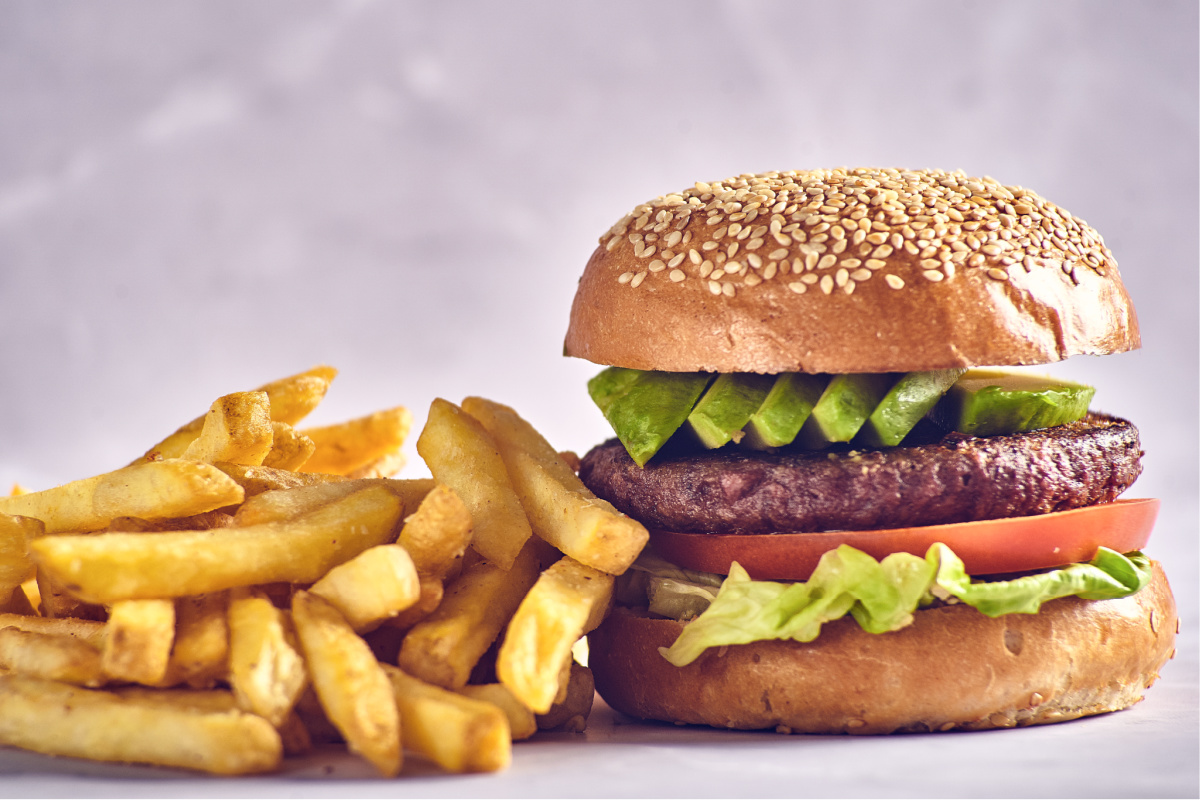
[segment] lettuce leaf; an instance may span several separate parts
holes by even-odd
[[[945,544],[935,544],[922,557],[898,552],[878,561],[847,544],[825,554],[807,582],[785,583],[753,580],[737,562],[705,610],[689,623],[673,645],[660,651],[676,667],[691,663],[708,648],[771,639],[790,639],[804,643],[817,638],[824,623],[850,614],[866,632],[883,633],[900,629],[912,623],[914,610],[937,599],[964,603],[991,617],[1012,613],[1036,613],[1044,601],[1074,595],[1086,599],[1109,599],[1127,596],[1141,589],[1150,579],[1149,559],[1137,552],[1125,556],[1102,547],[1093,561],[1004,581],[972,582],[961,561]],[[658,559],[640,568],[650,573],[650,586],[664,596],[680,590],[691,573]],[[689,602],[681,604],[695,614],[697,596],[710,594],[715,577],[700,573],[705,578],[686,589]],[[658,608],[669,611],[674,600],[659,598]]]

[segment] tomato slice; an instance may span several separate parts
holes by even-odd
[[[764,580],[807,580],[824,553],[846,543],[880,560],[893,552],[906,552],[921,556],[937,541],[948,545],[963,561],[969,575],[982,575],[1051,568],[1092,559],[1101,545],[1123,553],[1142,548],[1147,542],[1161,503],[1156,499],[1132,499],[1041,515],[899,529],[802,533],[744,534],[683,533],[652,529],[650,541],[657,554],[684,568],[727,575],[732,560],[742,565],[752,578]]]

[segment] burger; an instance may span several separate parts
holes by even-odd
[[[1171,655],[1178,626],[1173,597],[1160,565],[1143,555],[1159,502],[1120,497],[1141,472],[1142,447],[1134,424],[1091,409],[1092,388],[1029,370],[1076,355],[1120,352],[1140,347],[1136,316],[1109,249],[1090,226],[1028,189],[941,170],[835,169],[742,175],[664,195],[633,208],[599,239],[574,298],[563,352],[604,366],[588,389],[617,435],[582,458],[579,476],[593,492],[648,527],[651,543],[620,581],[613,610],[588,639],[596,689],[611,707],[632,717],[723,728],[856,734],[1016,727],[1114,711],[1138,702]]]

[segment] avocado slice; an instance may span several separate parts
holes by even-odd
[[[706,373],[677,373],[633,370],[611,366],[592,378],[588,384],[588,391],[635,463],[642,467],[684,423],[713,376]]]
[[[898,445],[925,415],[933,409],[941,398],[966,370],[961,368],[905,373],[888,392],[872,412],[858,434],[858,441],[874,447],[888,447]]]
[[[849,442],[864,424],[871,413],[879,404],[897,379],[897,375],[890,373],[847,373],[832,377],[801,429],[798,438],[803,445],[811,449],[819,449],[836,442]]]
[[[731,441],[740,442],[743,437],[743,429],[749,422],[752,416],[761,406],[774,384],[774,376],[751,373],[728,373],[719,375],[706,390],[687,418],[688,427],[705,447],[711,449],[720,447]]]
[[[752,415],[745,429],[746,436],[742,443],[747,447],[758,449],[782,447],[792,443],[817,402],[829,381],[829,376],[803,373],[783,373],[775,377],[774,383],[758,410]]]
[[[1086,414],[1095,391],[1094,387],[1047,376],[997,370],[970,370],[957,380],[934,409],[934,419],[943,427],[975,436],[1001,435],[1061,425],[1080,419]]]

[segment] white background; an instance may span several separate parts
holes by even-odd
[[[527,746],[507,779],[409,784],[420,794],[619,793],[818,794],[1197,794],[1197,183],[1197,5],[1193,2],[723,2],[485,3],[2,0],[0,21],[0,486],[44,487],[120,466],[224,394],[326,362],[342,370],[314,424],[408,404],[420,426],[432,398],[480,394],[513,404],[559,447],[582,451],[608,435],[583,386],[596,367],[560,357],[574,284],[600,233],[635,204],[657,195],[742,172],[845,165],[955,168],[1032,188],[1098,228],[1115,254],[1142,321],[1143,351],[1067,362],[1053,371],[1097,385],[1096,407],[1134,420],[1142,429],[1146,471],[1131,494],[1165,500],[1150,553],[1167,563],[1185,620],[1179,655],[1143,705],[1130,712],[1044,732],[874,741],[726,736],[706,751],[693,732],[653,729],[662,757],[624,755],[640,772],[629,785],[588,761],[595,781],[566,782],[568,760],[631,740],[603,714],[592,741],[543,761]],[[89,772],[100,783],[58,784],[47,773],[63,765],[0,753],[0,771],[32,773],[11,791],[130,792],[103,768]],[[918,749],[951,748],[958,763],[902,773],[864,768],[863,758],[911,761]],[[1073,756],[1131,752],[1153,759],[1120,763],[1121,780]],[[718,768],[742,747],[745,767]]]

